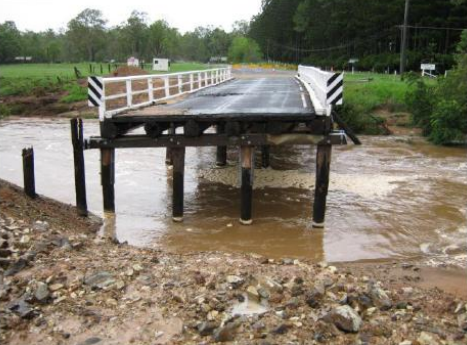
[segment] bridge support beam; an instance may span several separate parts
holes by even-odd
[[[173,165],[172,153],[172,149],[171,147],[167,147],[166,150],[166,159],[165,161],[166,165],[171,166]],[[175,135],[176,133],[176,128],[172,126],[168,130],[168,135]]]
[[[101,182],[103,193],[103,201],[104,211],[106,212],[115,213],[115,193],[114,189],[115,179],[115,149],[111,148],[103,148],[100,150],[101,156]]]
[[[173,206],[172,213],[172,217],[173,221],[178,222],[183,222],[184,204],[184,177],[185,155],[186,147],[173,147],[171,151],[173,162],[173,187],[172,202]]]
[[[240,153],[241,175],[241,212],[240,223],[244,225],[250,225],[253,223],[252,216],[252,208],[253,186],[254,152],[254,146],[241,146]]]
[[[227,146],[217,146],[216,157],[216,164],[219,168],[220,167],[226,166],[227,162]],[[218,124],[216,127],[216,134],[221,134],[219,135],[225,134],[225,125],[223,124]]]
[[[323,142],[319,143],[317,147],[316,166],[316,177],[314,201],[313,216],[313,227],[318,228],[323,228],[325,224],[326,200],[328,192],[332,146],[330,142],[326,140]]]

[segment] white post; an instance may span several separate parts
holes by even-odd
[[[147,80],[148,84],[148,99],[150,102],[154,102],[154,97],[153,86],[153,82],[152,78],[150,78]]]
[[[182,93],[183,92],[182,77],[181,75],[178,75],[178,87],[179,93]]]
[[[132,84],[131,80],[127,80],[126,83],[127,102],[127,106],[130,107],[132,106]]]
[[[203,86],[208,86],[208,72],[204,72],[204,81],[205,85]]]
[[[202,87],[202,80],[201,73],[198,73],[198,89],[201,89]]]
[[[102,100],[101,104],[99,108],[99,117],[100,121],[104,121],[104,120],[106,116],[106,92],[105,83],[103,78],[101,78],[102,88]]]
[[[194,85],[193,86],[194,80],[194,75],[192,74],[190,74],[190,91],[193,91]]]
[[[165,97],[169,97],[170,95],[170,94],[169,77],[165,77],[164,80],[165,96]]]

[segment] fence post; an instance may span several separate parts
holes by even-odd
[[[126,83],[127,102],[127,106],[130,107],[132,106],[132,84],[131,80],[127,80]]]
[[[75,182],[76,204],[79,217],[80,216],[86,217],[88,215],[86,195],[85,170],[84,151],[84,142],[83,123],[82,119],[75,118],[71,120],[71,134],[73,147],[74,159]]]
[[[34,152],[33,147],[29,147],[31,148],[26,148],[22,150],[23,166],[24,190],[27,196],[34,199],[36,197],[35,184],[34,160]]]
[[[169,97],[170,95],[170,85],[169,78],[167,77],[164,78],[164,83],[165,97]]]
[[[153,82],[152,78],[148,78],[148,101],[153,102],[154,102],[154,95]]]

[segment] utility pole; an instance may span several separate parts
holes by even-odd
[[[400,67],[400,73],[401,77],[405,72],[406,62],[407,56],[406,58],[407,38],[407,32],[408,20],[409,12],[410,0],[406,0],[405,5],[404,24],[402,28],[402,39],[401,46]]]

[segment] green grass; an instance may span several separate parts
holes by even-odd
[[[40,96],[49,93],[57,93],[66,91],[67,95],[60,100],[66,103],[70,103],[87,99],[86,89],[76,84],[76,76],[74,70],[74,66],[78,69],[82,77],[86,77],[90,75],[110,75],[114,69],[114,65],[110,66],[110,74],[108,63],[95,63],[91,64],[91,69],[89,63],[63,63],[61,64],[22,64],[0,65],[0,97],[13,96]],[[206,64],[187,62],[182,63],[172,63],[170,73],[209,69],[215,67]],[[145,64],[145,68],[149,74],[161,74],[151,70],[152,66],[149,64]]]
[[[400,77],[391,75],[385,75],[365,73],[359,73],[354,75],[350,74],[346,74],[345,79],[344,102],[348,103],[357,108],[360,112],[369,113],[379,108],[385,108],[390,111],[405,111],[405,96],[411,87],[408,84],[400,80]],[[362,82],[366,79],[371,80],[368,82]]]
[[[62,79],[75,78],[74,67],[76,67],[84,77],[91,75],[106,75],[111,74],[114,69],[114,65],[111,65],[111,71],[109,74],[108,64],[104,63],[100,64],[96,63],[91,64],[94,72],[90,72],[89,63],[63,63],[61,64],[22,64],[0,65],[0,78],[4,78],[8,79],[13,78],[52,79],[57,80],[57,76]],[[183,72],[193,70],[202,70],[212,68],[208,64],[185,62],[183,63],[172,63],[170,73]],[[152,72],[150,64],[145,64],[145,69],[151,74],[157,74],[153,70]],[[101,73],[101,64],[103,73]]]

